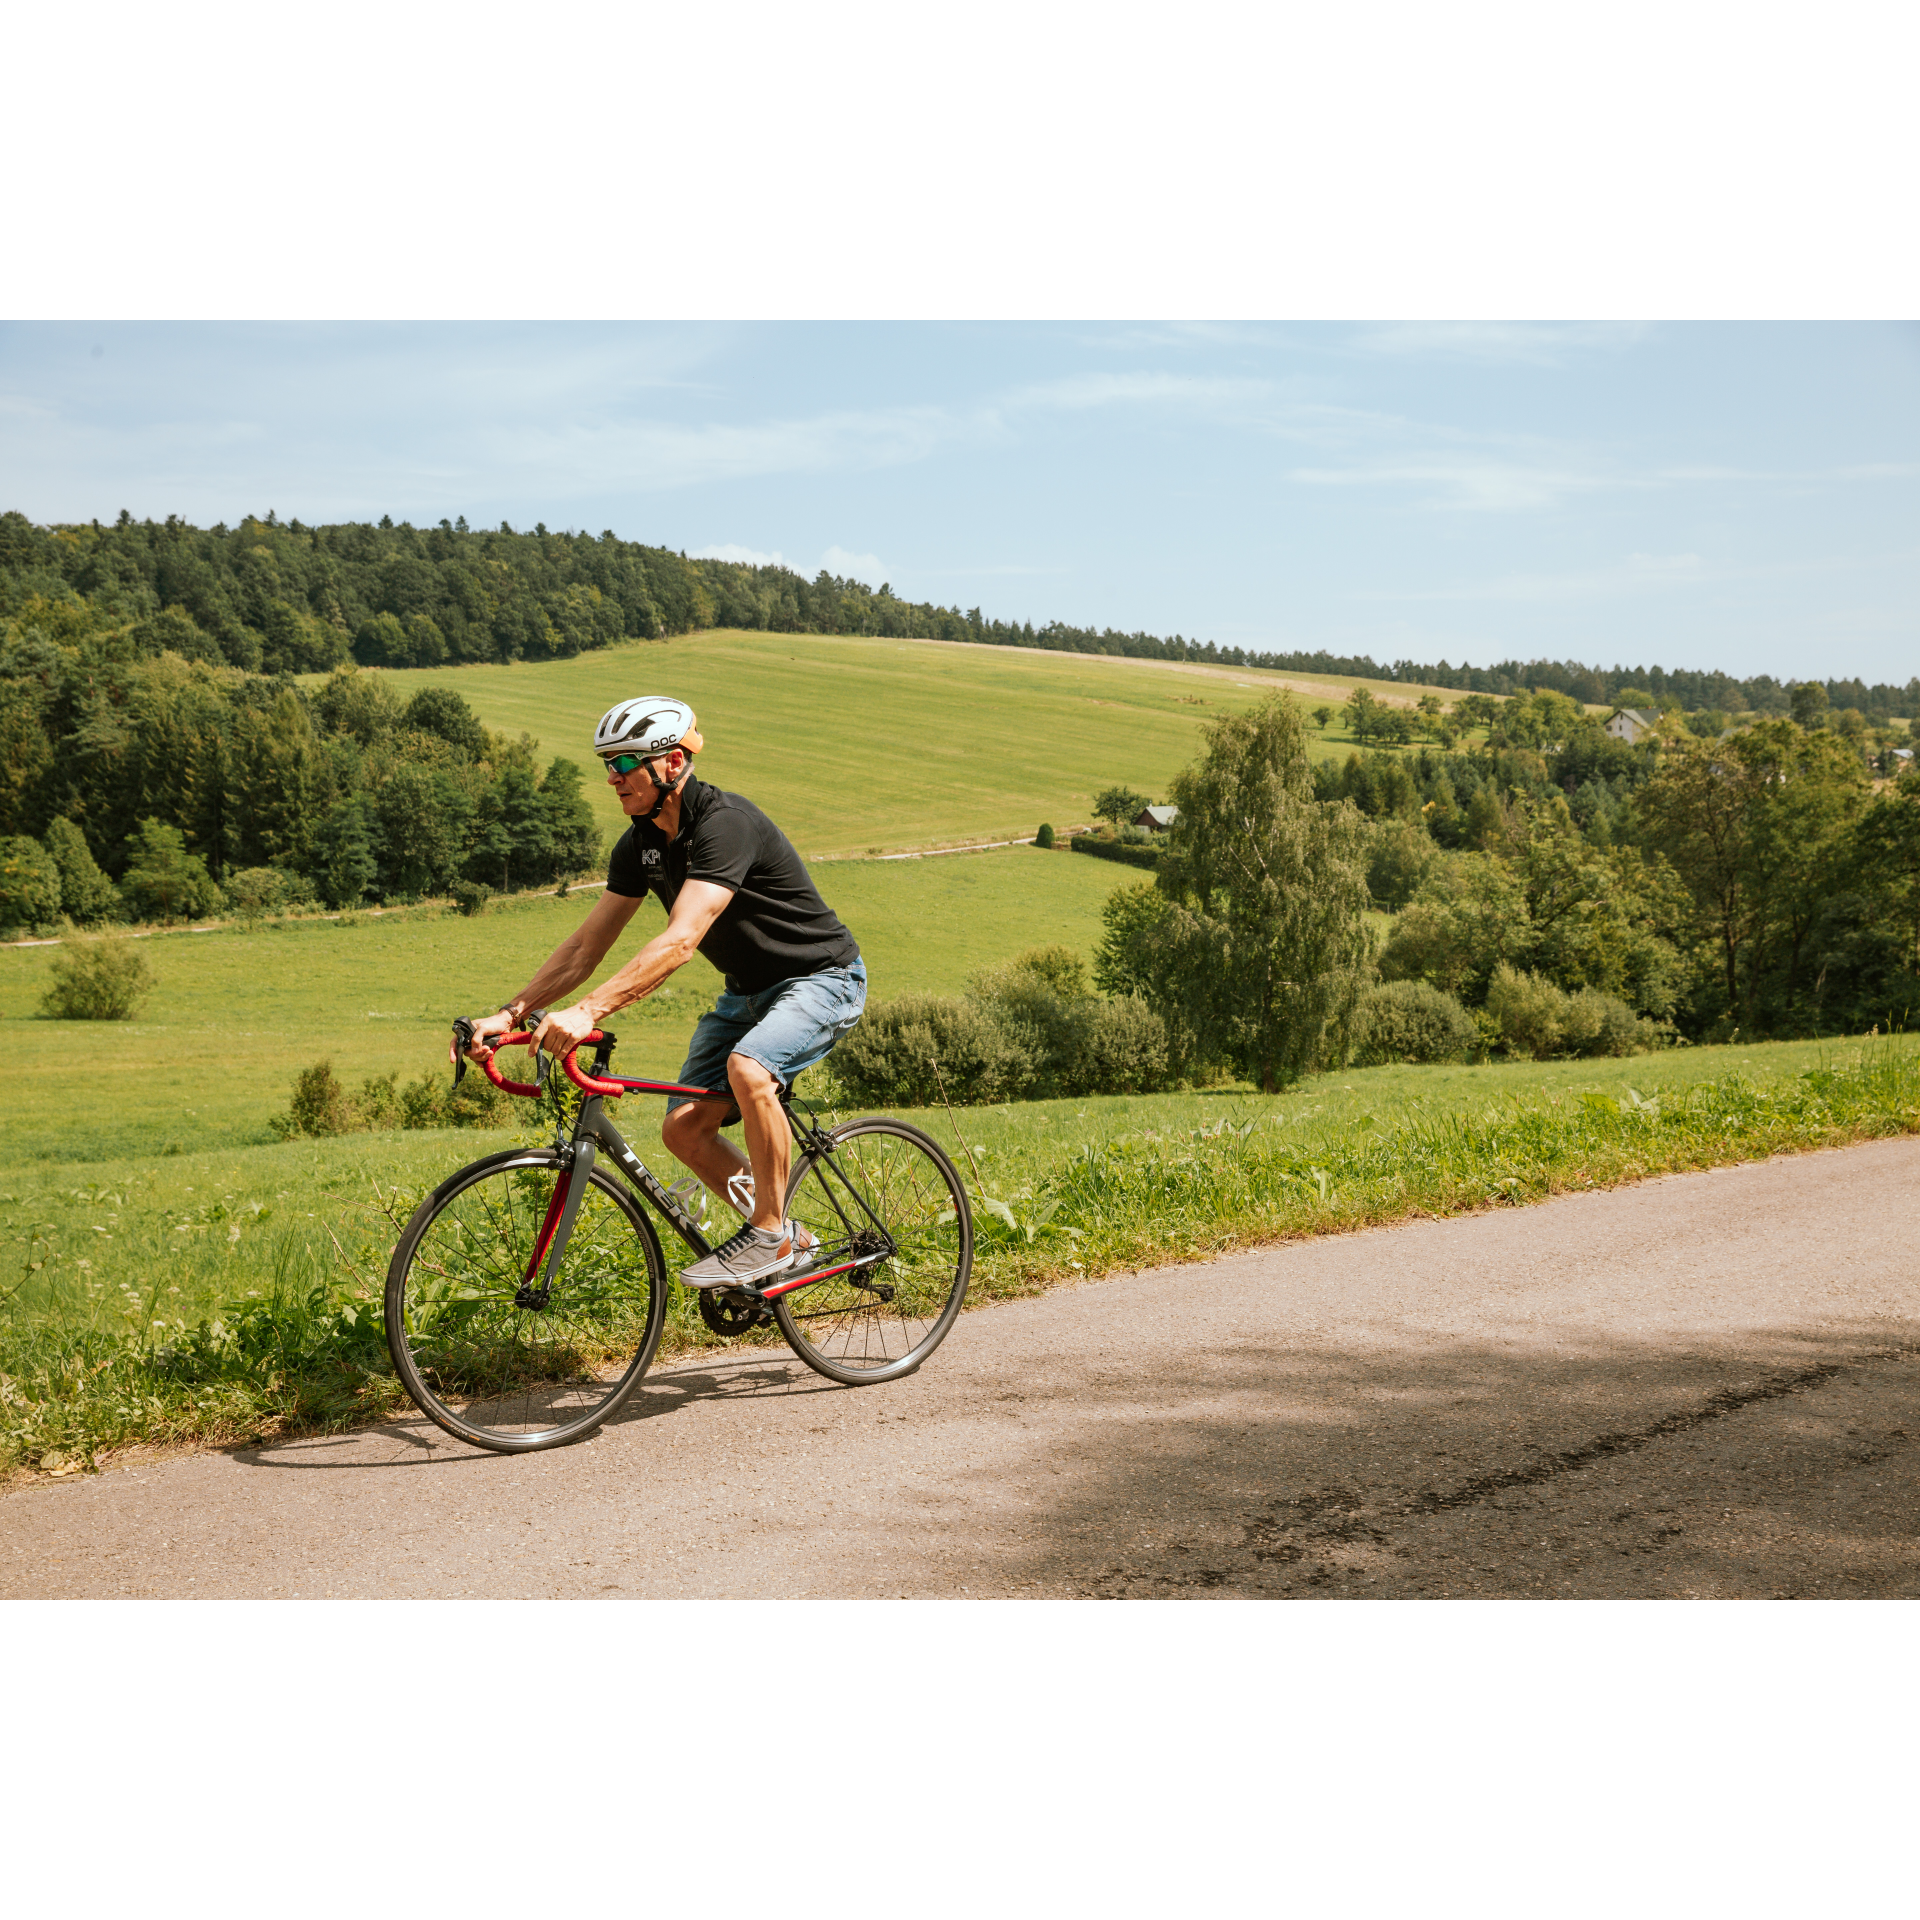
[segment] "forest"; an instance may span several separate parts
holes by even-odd
[[[1548,690],[1485,706],[1486,738],[1466,748],[1356,753],[1312,767],[1313,795],[1321,804],[1350,801],[1368,824],[1363,850],[1370,904],[1396,915],[1376,963],[1384,982],[1421,982],[1479,1013],[1529,979],[1565,994],[1605,993],[1671,1038],[1798,1037],[1909,1026],[1920,1009],[1920,777],[1853,712],[1836,716],[1810,682],[1794,690],[1793,713],[1703,735],[1673,716],[1633,746],[1616,739],[1569,697]]]
[[[861,634],[1184,661],[1428,685],[1501,696],[1549,689],[1588,703],[1766,714],[1788,712],[1791,685],[1763,674],[1747,678],[1655,665],[1599,667],[1544,659],[1478,668],[1220,645],[1190,638],[988,617],[980,610],[903,601],[890,590],[820,572],[811,582],[787,568],[700,558],[586,531],[472,529],[463,518],[423,529],[390,521],[311,527],[273,514],[201,530],[176,518],[40,527],[13,511],[0,514],[0,619],[17,619],[38,607],[80,609],[128,655],[164,652],[269,674],[321,671],[340,664],[411,666],[569,656],[625,638],[656,638],[716,625],[753,631]],[[1900,687],[1841,678],[1820,683],[1835,710],[1858,709],[1870,723],[1920,716],[1920,677]]]

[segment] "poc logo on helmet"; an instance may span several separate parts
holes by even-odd
[[[698,753],[704,744],[691,706],[666,696],[645,696],[621,702],[604,713],[595,730],[595,751],[603,757],[622,751],[644,754],[663,753],[677,745],[689,753]]]

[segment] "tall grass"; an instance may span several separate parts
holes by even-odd
[[[47,1256],[16,1277],[0,1318],[0,1466],[32,1465],[53,1473],[89,1467],[101,1451],[134,1442],[230,1443],[290,1431],[328,1431],[395,1409],[403,1399],[386,1357],[379,1296],[368,1282],[375,1239],[362,1227],[350,1256],[335,1233],[316,1232],[308,1219],[260,1228],[256,1215],[244,1257],[240,1222],[215,1201],[170,1225],[183,1243],[168,1244],[153,1221],[132,1226],[121,1278],[111,1280],[84,1256],[60,1260],[50,1241],[29,1227],[28,1247]],[[110,1189],[72,1196],[115,1220],[122,1211]],[[211,1292],[226,1294],[212,1311],[192,1309]]]
[[[1797,1073],[1747,1067],[1683,1081],[1665,1059],[1623,1064],[1609,1091],[1554,1082],[1550,1069],[1506,1070],[1504,1081],[1401,1070],[1380,1085],[1464,1089],[1445,1105],[1414,1098],[1361,1113],[1351,1104],[1222,1099],[1212,1107],[1181,1095],[1111,1103],[1129,1122],[1103,1131],[1068,1101],[1051,1117],[1025,1110],[918,1115],[946,1140],[974,1196],[978,1246],[974,1299],[1006,1298],[1132,1266],[1427,1215],[1447,1215],[1783,1153],[1920,1131],[1920,1050],[1902,1040],[1833,1048]],[[151,1169],[122,1181],[0,1195],[16,1263],[0,1281],[0,1469],[80,1470],[129,1442],[225,1443],[359,1425],[406,1407],[386,1357],[379,1311],[388,1249],[422,1191],[487,1142],[464,1133],[408,1136],[404,1155],[353,1142],[301,1149],[307,1168],[276,1162],[287,1185],[262,1198],[163,1184]],[[686,1289],[672,1290],[664,1355],[711,1344]],[[1481,1088],[1560,1086],[1490,1098]]]
[[[1420,1215],[1450,1215],[1768,1156],[1920,1131],[1920,1053],[1903,1043],[1877,1042],[1850,1049],[1827,1063],[1781,1079],[1740,1071],[1647,1094],[1624,1084],[1617,1095],[1588,1089],[1533,1100],[1519,1096],[1431,1113],[1410,1105],[1383,1125],[1371,1113],[1334,1119],[1237,1116],[1167,1134],[1148,1127],[1046,1159],[1029,1149],[996,1156],[989,1147],[978,1178],[977,1227],[983,1254],[980,1291],[989,1296],[1034,1291],[1073,1273],[1096,1274],[1137,1263],[1383,1224]]]

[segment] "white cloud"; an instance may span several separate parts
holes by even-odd
[[[1079,411],[1108,406],[1177,403],[1207,407],[1266,399],[1276,391],[1273,382],[1261,379],[1204,378],[1177,374],[1096,372],[1069,376],[1017,389],[1002,404],[1010,410],[1025,408]]]
[[[789,564],[779,551],[763,552],[735,543],[711,543],[690,550],[689,558],[710,558],[722,561],[757,566],[785,566]]]
[[[821,557],[820,566],[838,577],[857,579],[874,588],[888,582],[887,570],[877,555],[854,553],[835,545],[828,548]]]
[[[1572,353],[1591,351],[1622,351],[1640,342],[1649,329],[1634,323],[1441,323],[1399,323],[1362,328],[1355,342],[1363,352],[1421,359],[1463,359],[1497,364],[1558,365]]]
[[[1494,461],[1436,458],[1330,468],[1296,468],[1286,477],[1300,484],[1325,487],[1406,486],[1426,488],[1438,494],[1440,505],[1475,511],[1516,511],[1551,506],[1570,493],[1590,491],[1609,485],[1637,484],[1568,469]]]
[[[1667,555],[1634,552],[1612,566],[1562,573],[1514,573],[1487,580],[1426,589],[1362,591],[1352,598],[1381,601],[1531,603],[1576,602],[1686,585],[1722,583],[1739,576],[1725,568],[1710,568],[1700,555],[1692,552]]]

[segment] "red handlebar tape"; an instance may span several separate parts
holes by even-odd
[[[618,1097],[629,1091],[713,1100],[733,1101],[731,1090],[686,1086],[675,1083],[632,1079],[602,1079],[586,1074],[576,1065],[575,1048],[571,1047],[561,1057],[561,1065],[571,1081],[585,1093]],[[538,1084],[506,1080],[494,1065],[494,1054],[505,1047],[531,1044],[532,1035],[524,1031],[501,1036],[495,1048],[481,1053],[478,1063],[491,1083],[510,1093],[535,1098],[541,1090]],[[606,1037],[597,1029],[576,1045],[593,1046]]]

